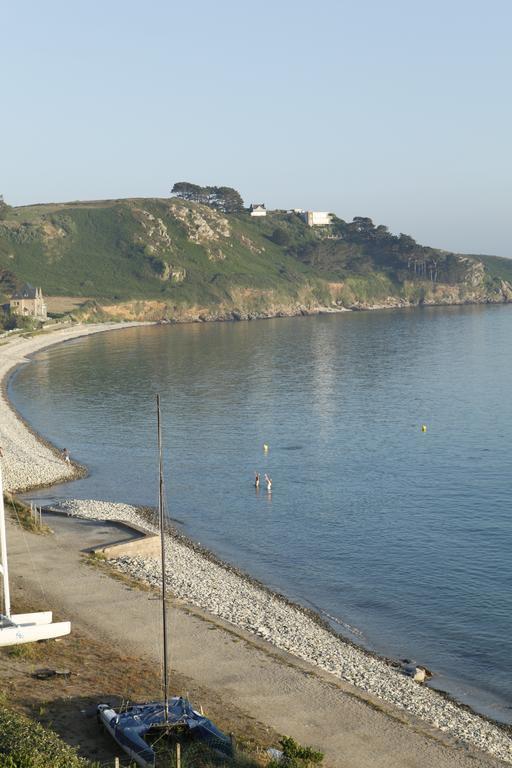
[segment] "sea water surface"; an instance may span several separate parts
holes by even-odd
[[[41,352],[12,379],[9,392],[19,410],[38,431],[90,468],[89,478],[39,493],[38,498],[66,496],[155,505],[157,497],[154,393],[160,392],[163,402],[166,478],[169,510],[186,534],[284,594],[331,617],[338,631],[381,653],[425,664],[435,672],[434,683],[480,711],[506,722],[512,722],[512,353],[512,306],[387,311],[237,323],[135,328],[78,339]],[[273,493],[252,487],[255,470],[273,477]]]

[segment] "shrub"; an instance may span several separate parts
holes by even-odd
[[[323,760],[324,754],[309,747],[300,746],[292,737],[285,736],[279,741],[283,752],[283,756],[280,761],[272,761],[266,768],[276,768],[285,766],[288,768],[310,768],[310,766],[319,765]]]
[[[39,724],[25,716],[14,712],[0,705],[0,768],[66,768],[94,768],[94,765],[87,760],[78,756],[76,750],[67,745],[52,731],[44,728]]]
[[[277,245],[285,247],[290,245],[291,240],[290,235],[283,227],[278,227],[274,229],[271,239]]]
[[[7,330],[21,329],[30,331],[38,327],[39,323],[35,318],[18,316],[10,312],[2,312],[0,309],[0,329]]]

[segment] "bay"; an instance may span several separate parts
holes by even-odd
[[[18,409],[35,429],[90,468],[89,478],[32,494],[32,498],[99,498],[154,506],[157,497],[154,392],[162,396],[166,455],[166,482],[170,513],[188,535],[273,588],[329,617],[337,631],[378,652],[423,663],[437,673],[433,683],[480,711],[505,722],[512,722],[512,569],[511,448],[512,307],[477,306],[359,313],[238,323],[134,328],[82,338],[41,352],[12,378],[8,391]],[[273,493],[253,489],[254,470],[272,475]]]

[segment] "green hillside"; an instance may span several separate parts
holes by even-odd
[[[500,280],[504,280],[512,283],[512,258],[507,258],[491,256],[478,256],[474,258],[480,259],[484,263],[487,273],[493,278]]]
[[[4,302],[15,288],[26,282],[42,287],[45,295],[87,297],[98,302],[92,309],[89,301],[83,313],[97,313],[99,304],[110,315],[156,318],[166,316],[184,319],[194,317],[255,316],[313,311],[327,307],[364,307],[382,303],[389,305],[507,300],[512,279],[512,261],[491,257],[463,256],[420,246],[409,237],[391,235],[386,228],[360,216],[349,223],[335,217],[330,226],[309,228],[298,214],[275,211],[262,218],[251,218],[248,212],[225,213],[210,206],[173,197],[166,199],[135,199],[52,204],[2,209],[0,223],[0,292]]]

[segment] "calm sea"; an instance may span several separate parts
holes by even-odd
[[[157,498],[154,393],[162,393],[167,487],[170,512],[187,534],[272,587],[328,616],[342,633],[379,652],[425,664],[436,673],[435,684],[481,711],[504,721],[512,722],[512,394],[512,306],[419,309],[239,323],[151,327],[125,330],[72,341],[39,354],[11,381],[10,392],[15,404],[36,429],[90,468],[90,478],[38,494],[42,497],[98,498],[154,505]],[[273,493],[254,492],[254,471],[273,477]]]

